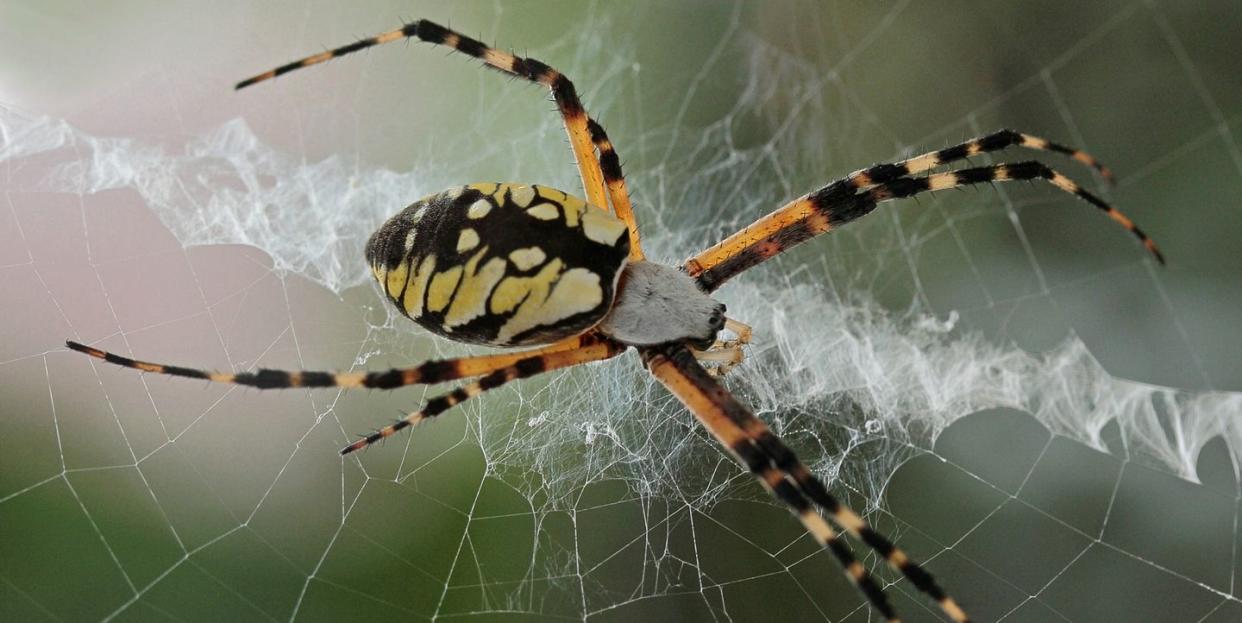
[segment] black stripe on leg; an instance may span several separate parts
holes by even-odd
[[[1022,138],[1020,134],[1012,130],[1007,129],[1003,129],[992,134],[982,137],[976,141],[981,151],[997,151],[1021,142]]]
[[[413,35],[426,42],[436,44],[444,44],[448,37],[451,31],[446,28],[428,20],[420,20],[412,24],[407,25],[402,29],[403,33],[407,36]]]
[[[1052,176],[1052,170],[1042,163],[1035,161],[1026,161],[1018,163],[999,165],[1004,167],[1009,178],[1021,180],[1030,180],[1040,178],[1050,179]],[[978,170],[991,170],[995,167],[979,167],[974,169],[964,169],[958,172],[960,174]]]
[[[476,58],[482,58],[489,46],[478,40],[459,34],[457,44],[455,48],[461,52]]]
[[[165,374],[190,378],[205,379],[209,379],[210,375],[204,371],[180,366],[163,366],[161,371]]]
[[[969,154],[970,142],[959,144],[936,152],[936,157],[939,162],[943,163],[965,159]]]
[[[1064,145],[1049,141],[1045,144],[1047,150],[1067,155],[1073,157],[1080,153],[1080,150],[1075,149]]]
[[[557,73],[550,88],[553,92],[559,109],[564,116],[573,118],[585,116],[585,111],[579,99],[574,86],[572,82],[562,74]]]
[[[600,153],[599,158],[602,171],[606,182],[615,182],[623,179],[622,168],[616,150],[611,148],[609,139],[603,127],[593,119],[588,119],[588,128],[592,139]]]
[[[868,192],[873,202],[867,210],[858,215],[864,215],[874,209],[874,202],[882,201],[895,198],[905,198],[930,190],[930,179],[925,177],[917,178],[900,178],[872,189]]]
[[[502,369],[488,374],[477,381],[480,387],[484,392],[504,384],[507,380],[506,370]]]
[[[340,56],[351,53],[376,45],[377,41],[373,38],[356,41],[356,42],[342,46],[331,51],[333,56]]]
[[[956,178],[958,184],[964,184],[968,185],[979,184],[992,181],[996,179],[997,173],[995,169],[991,167],[979,167],[977,168],[970,168],[952,172]]]
[[[286,371],[280,370],[264,369],[260,369],[254,372],[240,373],[234,376],[233,382],[237,384],[264,389],[286,388],[292,386],[290,374]]]
[[[791,475],[813,500],[830,514],[835,515],[840,509],[840,503],[809,470],[784,443],[769,430],[765,430],[754,438],[754,442],[770,456],[777,467]]]
[[[532,58],[523,58],[521,64],[524,69],[523,75],[532,81],[539,82],[541,77],[551,75],[555,70],[542,62]]]
[[[888,163],[884,164],[875,165],[865,170],[863,173],[870,184],[884,183],[904,176],[910,173],[906,166],[896,164]]]
[[[311,371],[301,372],[300,387],[331,387],[336,386],[336,382],[335,375],[325,372]]]
[[[896,611],[888,601],[886,595],[868,572],[860,578],[855,578],[848,568],[853,564],[859,564],[851,551],[842,540],[838,538],[828,542],[826,546],[841,563],[852,583],[856,585],[872,605],[876,609],[888,620],[896,620]]]
[[[462,388],[458,388],[448,394],[436,397],[428,401],[421,412],[426,417],[431,417],[437,415],[462,402],[469,398],[469,394]]]
[[[762,475],[769,466],[769,462],[762,452],[751,443],[749,439],[742,438],[729,447],[729,450],[736,455],[752,474],[758,476]]]
[[[404,376],[401,370],[396,369],[393,369],[381,372],[375,372],[367,373],[363,379],[362,384],[365,387],[375,389],[393,389],[404,385]]]
[[[427,362],[419,366],[417,376],[420,382],[430,384],[460,378],[460,366],[456,360],[437,360]]]

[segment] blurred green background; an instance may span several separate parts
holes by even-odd
[[[1108,220],[1048,188],[1023,184],[954,192],[897,204],[737,280],[809,288],[820,298],[906,320],[958,318],[945,343],[975,340],[1037,357],[1079,340],[1112,377],[1176,390],[1141,429],[1094,417],[1112,404],[1077,405],[1052,422],[1010,408],[960,414],[949,428],[928,422],[857,446],[852,428],[801,431],[802,417],[849,418],[849,397],[762,396],[746,375],[801,376],[761,333],[736,386],[755,404],[800,403],[761,414],[790,428],[798,452],[928,567],[982,621],[1239,621],[1237,429],[1241,310],[1242,83],[1237,68],[1242,13],[1234,3],[1127,2],[633,3],[118,3],[8,2],[0,6],[0,174],[7,202],[0,213],[0,467],[0,620],[347,620],[424,619],[873,620],[863,601],[795,523],[638,372],[580,371],[490,395],[355,460],[336,457],[341,443],[414,407],[423,393],[249,392],[97,366],[61,346],[66,337],[151,359],[209,367],[382,368],[460,351],[391,318],[361,269],[361,243],[382,218],[402,208],[351,197],[354,214],[311,198],[305,206],[256,204],[228,225],[182,226],[221,208],[194,190],[236,186],[215,167],[161,169],[161,162],[200,156],[201,138],[227,128],[302,167],[303,187],[320,188],[316,171],[346,171],[344,186],[381,179],[410,199],[460,182],[521,179],[579,192],[571,157],[545,94],[422,44],[392,45],[236,94],[234,81],[292,59],[424,16],[552,64],[569,74],[622,153],[650,256],[679,260],[788,199],[861,167],[1008,126],[1086,148],[1117,171],[1118,184],[1101,190],[1159,242],[1171,264],[1161,269]],[[883,570],[904,620],[938,620],[930,602]],[[743,321],[779,326],[782,319],[746,315],[757,295],[743,283],[721,294]],[[574,428],[600,411],[635,413],[630,429]],[[325,244],[296,237],[329,217],[339,235]],[[1095,188],[1101,181],[1061,158],[1039,156]],[[824,349],[857,327],[823,326]],[[85,172],[115,181],[85,193]],[[1177,406],[1206,404],[1212,409],[1174,418]],[[608,364],[637,369],[636,356]]]

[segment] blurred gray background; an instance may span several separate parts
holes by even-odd
[[[875,616],[797,524],[638,373],[581,371],[496,392],[359,458],[342,461],[335,452],[346,440],[414,408],[424,393],[252,392],[98,366],[62,346],[66,337],[147,359],[219,369],[389,367],[462,352],[392,318],[361,266],[361,244],[382,219],[421,195],[469,181],[525,180],[581,193],[564,136],[545,93],[423,44],[394,44],[234,94],[233,82],[284,62],[425,17],[552,64],[569,74],[622,153],[650,256],[676,262],[790,198],[861,167],[1009,126],[1088,149],[1117,172],[1117,185],[1100,189],[1160,243],[1170,264],[1161,268],[1109,220],[1047,187],[1022,184],[944,193],[894,205],[741,278],[722,293],[740,319],[771,329],[757,336],[750,364],[731,381],[825,478],[930,568],[979,621],[1239,621],[1237,464],[1241,334],[1242,83],[1237,68],[1242,12],[1231,2],[875,3],[308,3],[19,2],[0,3],[0,187],[0,336],[0,620],[326,620],[434,619],[751,620],[781,614],[792,620],[866,621]],[[796,357],[774,344],[786,317],[759,311],[764,284],[812,293],[791,318],[814,319],[825,304],[854,310],[794,341],[836,349],[840,335],[874,336],[859,318],[890,315],[897,334],[926,335],[920,321],[945,326],[929,347],[945,353],[962,344],[1023,358],[1068,387],[1084,382],[1083,367],[1054,368],[1076,344],[1118,385],[1070,406],[1049,404],[1057,389],[1016,387],[1025,407],[875,415],[851,406],[880,384],[763,394],[760,379],[775,377],[802,388],[829,356]],[[904,582],[881,570],[904,620],[937,620],[937,610]],[[1044,159],[1095,189],[1102,182],[1069,160],[1015,151],[1006,160]],[[603,412],[634,415],[635,428],[575,427]],[[815,425],[833,420],[903,422],[901,429]],[[638,368],[632,353],[606,366]]]

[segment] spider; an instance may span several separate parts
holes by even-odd
[[[542,62],[503,51],[424,19],[394,30],[280,66],[236,84],[237,89],[373,46],[409,38],[447,47],[482,60],[486,66],[549,88],[566,128],[586,196],[584,200],[545,186],[486,182],[458,187],[420,199],[385,222],[368,240],[365,255],[374,277],[397,310],[430,331],[450,339],[499,347],[534,346],[514,352],[428,361],[417,366],[384,371],[339,373],[261,369],[251,372],[225,373],[140,361],[68,340],[67,347],[107,362],[144,371],[262,388],[325,387],[387,389],[465,379],[475,380],[432,399],[419,410],[341,449],[342,455],[359,450],[489,390],[518,379],[614,357],[634,346],[647,369],[774,495],[789,508],[815,540],[835,557],[849,578],[887,621],[899,620],[884,591],[831,524],[863,542],[936,603],[952,621],[969,621],[968,615],[921,566],[830,493],[822,483],[766,425],[722,386],[717,377],[739,363],[751,328],[725,315],[726,308],[711,293],[731,278],[800,243],[871,213],[879,203],[943,189],[1014,180],[1044,181],[1095,206],[1132,233],[1161,264],[1165,261],[1154,243],[1131,220],[1069,178],[1036,160],[930,173],[938,167],[1010,147],[1065,154],[1111,180],[1110,171],[1085,152],[1027,134],[1004,130],[905,160],[862,169],[788,203],[675,267],[645,260],[620,160],[603,127],[587,115],[570,79]],[[719,339],[726,329],[734,339]]]

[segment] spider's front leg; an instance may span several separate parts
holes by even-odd
[[[742,347],[750,343],[753,333],[751,326],[727,317],[724,328],[734,334],[735,338],[722,340],[718,339],[706,350],[691,349],[698,362],[714,364],[706,368],[709,374],[717,378],[724,376],[744,360],[745,355]]]

